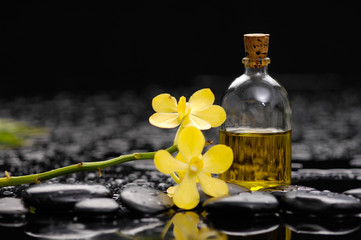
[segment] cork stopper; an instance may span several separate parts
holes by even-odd
[[[245,34],[244,37],[245,52],[246,56],[243,62],[244,63],[248,66],[252,68],[259,68],[269,64],[270,60],[267,58],[269,43],[269,34],[258,33],[256,34]]]

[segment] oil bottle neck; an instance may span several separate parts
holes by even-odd
[[[265,66],[258,68],[254,68],[247,66],[245,66],[245,74],[250,76],[253,75],[267,75],[268,73],[268,67],[266,64]]]
[[[268,57],[264,58],[252,59],[245,57],[242,61],[245,67],[245,74],[250,75],[263,75],[268,74],[268,64],[270,63],[270,59]]]

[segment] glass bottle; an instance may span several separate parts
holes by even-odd
[[[291,109],[286,90],[275,80],[268,73],[268,65],[271,61],[268,57],[269,34],[245,34],[244,36],[246,57],[242,61],[245,66],[245,70],[244,74],[234,80],[229,87],[222,101],[222,105],[227,114],[227,118],[224,124],[220,127],[219,138],[220,143],[230,146],[233,150],[234,154],[234,162],[228,171],[218,176],[228,182],[232,182],[246,187],[253,191],[265,188],[275,188],[278,186],[291,184]]]

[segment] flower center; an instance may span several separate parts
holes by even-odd
[[[195,157],[193,157],[189,163],[189,167],[190,171],[195,172],[197,172],[203,168],[203,159],[201,155]]]
[[[190,113],[190,108],[186,101],[186,99],[183,95],[179,100],[177,109],[179,116],[179,120],[181,121],[184,117]]]

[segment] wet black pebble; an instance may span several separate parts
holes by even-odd
[[[43,209],[56,211],[63,210],[70,210],[73,208],[74,204],[80,201],[91,198],[107,197],[111,197],[112,195],[111,191],[103,185],[72,184],[40,184],[29,188],[24,191],[23,198],[25,203],[38,209]]]
[[[9,197],[5,197],[7,198],[0,198],[0,226],[17,227],[25,225],[26,221],[26,215],[28,212],[28,210],[24,205],[21,199],[17,198]]]
[[[172,199],[166,194],[156,189],[137,186],[132,186],[125,189],[120,193],[119,198],[126,206],[134,210],[145,213],[151,213],[151,214],[167,210],[174,206]]]
[[[0,198],[0,215],[14,215],[12,216],[27,214],[28,212],[28,210],[24,205],[21,199],[17,198],[9,197],[5,197],[7,198]]]
[[[261,192],[243,192],[236,195],[214,198],[208,200],[202,205],[208,213],[217,214],[252,214],[259,213],[264,214],[277,212],[279,207],[279,202],[274,196],[269,193]]]
[[[316,191],[316,189],[311,187],[295,185],[284,185],[286,186],[281,186],[276,188],[264,189],[263,191],[271,194],[277,198],[279,201],[287,192],[298,191]]]
[[[342,169],[338,168],[336,169],[299,169],[296,171],[292,172],[292,180],[297,181],[310,181],[323,179],[324,180],[356,180],[360,175],[361,177],[361,172],[357,169]]]
[[[307,213],[320,214],[355,214],[361,212],[361,200],[351,196],[343,194],[326,191],[292,191],[287,193],[282,197],[282,201],[285,205],[286,209],[295,212]]]
[[[360,199],[361,199],[361,188],[357,188],[355,189],[351,189],[344,192],[344,194],[351,195]]]
[[[90,199],[87,199],[76,203],[74,207],[74,211],[79,214],[88,215],[98,216],[99,215],[105,215],[112,214],[116,213],[119,209],[119,205],[114,199],[108,198],[94,198]]]
[[[234,195],[244,192],[251,192],[248,188],[241,186],[237,184],[231,183],[227,183],[229,191],[228,195]]]

